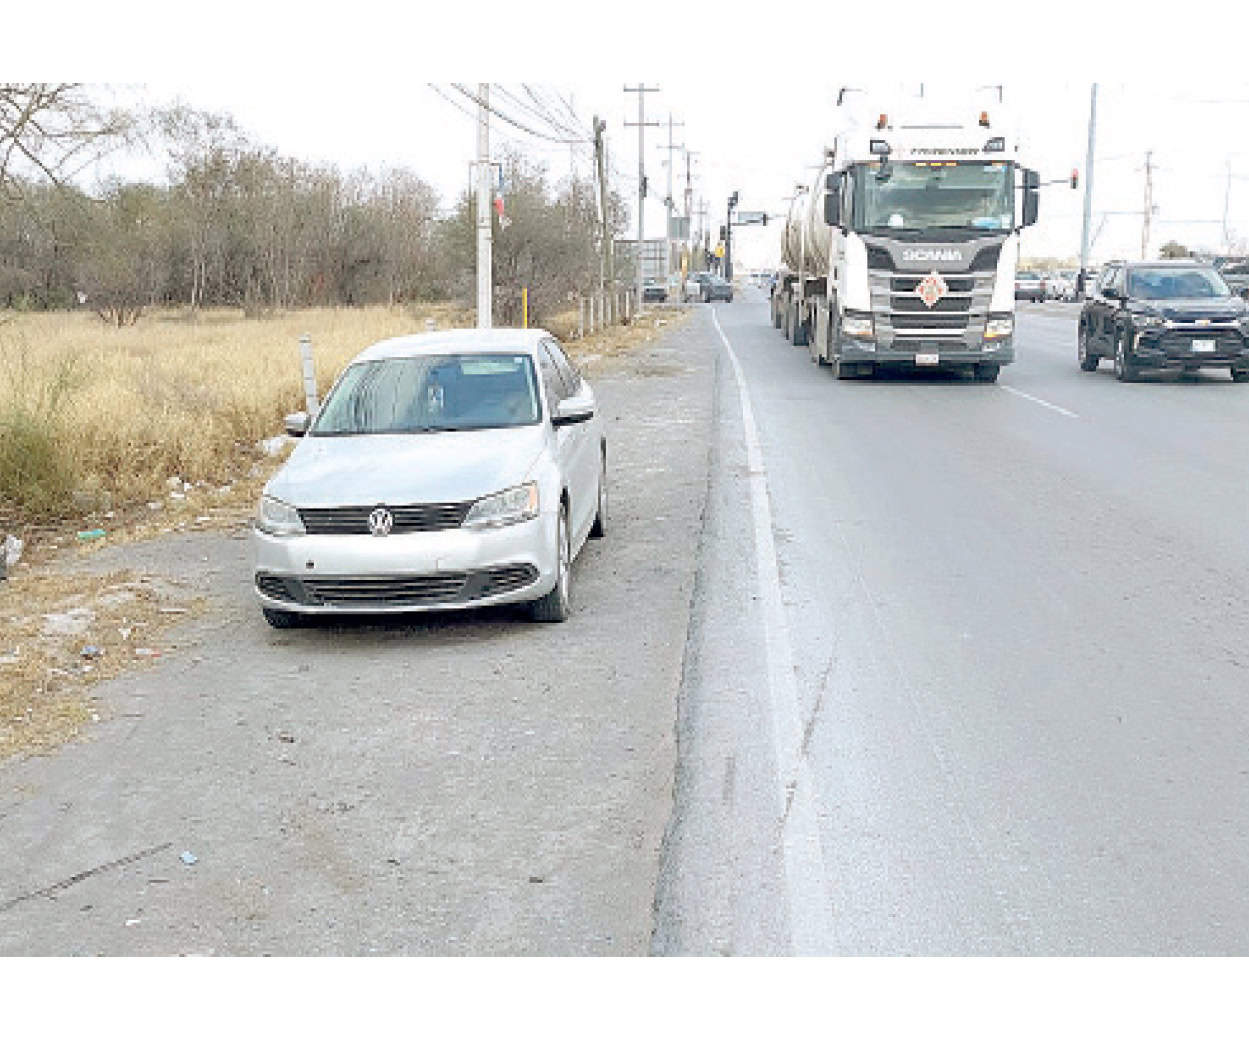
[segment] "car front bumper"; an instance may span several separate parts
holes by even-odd
[[[1239,332],[1222,328],[1207,333],[1189,331],[1151,330],[1136,332],[1133,338],[1132,358],[1141,368],[1166,369],[1178,369],[1200,367],[1224,367],[1249,370],[1249,342]],[[1194,343],[1211,342],[1214,349],[1197,350]]]
[[[381,613],[463,609],[533,600],[548,592],[557,580],[557,513],[543,514],[529,521],[496,528],[416,532],[377,537],[370,535],[318,535],[274,536],[252,527],[253,591],[264,608],[310,614]]]

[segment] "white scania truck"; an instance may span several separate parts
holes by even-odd
[[[1036,222],[1039,181],[1035,171],[1022,168],[1017,161],[1018,143],[1001,107],[974,99],[952,103],[914,97],[895,104],[869,101],[843,90],[837,106],[844,122],[811,189],[796,195],[782,236],[782,269],[772,293],[772,321],[794,345],[808,347],[813,362],[832,365],[838,378],[872,375],[879,366],[964,369],[981,381],[996,381],[1001,365],[1014,361],[1015,276],[1019,252],[1019,230]]]

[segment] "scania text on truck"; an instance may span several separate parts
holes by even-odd
[[[807,346],[814,362],[832,365],[838,378],[873,375],[878,366],[963,368],[982,381],[995,381],[1001,366],[1014,360],[1015,279],[1021,229],[1037,221],[1039,175],[1017,163],[1018,144],[1000,106],[973,100],[952,105],[933,99],[907,99],[904,107],[850,103],[844,90],[837,103],[844,122],[812,187],[794,198],[782,237],[783,266],[772,296],[772,321],[794,345]]]

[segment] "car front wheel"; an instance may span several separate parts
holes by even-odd
[[[1098,355],[1090,353],[1088,347],[1088,331],[1086,326],[1081,326],[1078,333],[1078,357],[1081,370],[1088,372],[1094,371],[1098,368],[1100,360]]]
[[[1115,377],[1122,382],[1130,382],[1136,379],[1138,372],[1136,365],[1129,355],[1127,349],[1128,332],[1124,331],[1120,333],[1116,340],[1116,349],[1114,363]]]
[[[604,450],[601,461],[596,515],[589,533],[590,538],[604,538],[607,531],[608,507],[608,492],[606,455]]]
[[[557,574],[554,586],[546,595],[532,602],[531,610],[534,620],[542,622],[564,622],[570,615],[570,587],[571,557],[568,524],[568,512],[566,503],[560,507],[557,530]]]

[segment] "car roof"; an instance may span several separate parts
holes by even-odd
[[[1171,259],[1118,261],[1125,266],[1130,267],[1199,267],[1208,268],[1214,266],[1210,263],[1192,258],[1169,258]]]
[[[351,362],[455,353],[463,354],[511,352],[534,354],[541,340],[554,337],[544,329],[495,328],[487,329],[455,329],[397,336],[374,343],[353,358]]]

